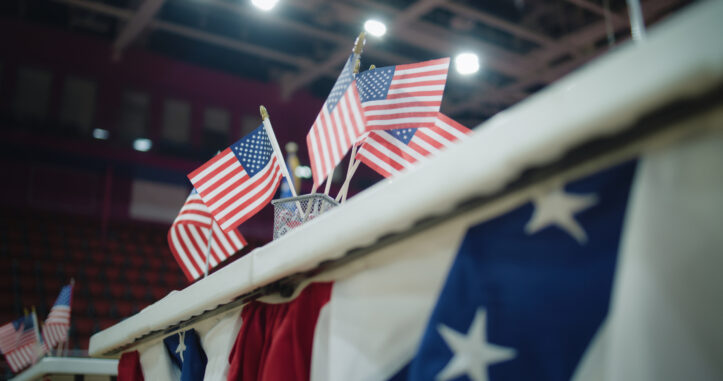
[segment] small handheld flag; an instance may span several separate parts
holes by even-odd
[[[390,177],[415,165],[420,161],[432,156],[458,141],[467,137],[471,130],[439,112],[434,125],[435,126],[381,131],[371,131],[358,151],[356,158],[383,176]]]
[[[34,319],[32,313],[0,327],[0,349],[4,355],[13,372],[17,373],[26,367],[32,364],[36,361],[38,354],[36,350],[40,344],[35,331]]]
[[[307,136],[307,143],[314,182],[314,186],[319,186],[332,172],[358,137],[364,133],[364,121],[357,87],[354,80],[355,70],[358,64],[361,51],[359,42],[364,40],[362,34],[357,42],[357,46],[347,60],[339,76],[321,110],[315,120]]]
[[[414,128],[423,127],[433,127],[440,109],[446,81],[450,59],[443,58],[418,63],[377,68],[372,69],[359,74],[356,79],[356,84],[359,94],[366,124],[366,130]]]
[[[73,285],[72,283],[63,287],[60,292],[44,323],[42,335],[46,346],[49,349],[53,348],[60,344],[68,340],[68,332],[70,324]]]
[[[167,236],[169,246],[177,262],[189,281],[193,281],[243,248],[247,243],[243,236],[234,228],[228,232],[223,232],[218,224],[213,218],[209,209],[204,203],[195,188],[189,195],[181,210],[172,225]],[[206,269],[206,257],[208,253],[208,269]]]
[[[188,177],[216,221],[224,232],[229,232],[261,210],[272,198],[280,183],[282,176],[281,167],[263,123],[249,134],[221,152],[196,170],[190,173]]]

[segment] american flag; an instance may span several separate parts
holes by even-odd
[[[249,134],[221,152],[203,165],[188,175],[190,180],[215,219],[219,224],[224,232],[229,232],[255,214],[271,200],[277,189],[282,178],[281,168],[274,152],[270,141],[263,124]]]
[[[332,90],[318,115],[307,136],[307,145],[309,152],[311,166],[315,185],[320,185],[342,159],[352,145],[364,132],[364,119],[359,98],[359,94],[354,79],[354,68],[358,55],[352,53],[346,63]]]
[[[43,337],[46,348],[53,348],[57,345],[66,341],[68,337],[68,330],[70,326],[71,306],[73,285],[71,284],[63,287],[44,323],[43,330]]]
[[[439,152],[457,141],[466,137],[471,130],[439,112],[433,126],[427,127],[399,129],[382,131],[370,131],[357,153],[357,158],[383,176],[390,177],[415,165],[420,161]]]
[[[442,101],[449,65],[449,57],[417,63],[378,68],[366,71],[357,76],[356,81],[366,124],[366,130],[429,127],[433,126]]]
[[[13,372],[16,373],[35,362],[37,358],[39,345],[34,328],[33,319],[33,315],[27,315],[1,327],[0,328],[0,349],[4,355]]]
[[[242,249],[247,243],[243,236],[234,228],[227,233],[223,232],[218,224],[213,218],[209,209],[203,202],[195,188],[188,197],[179,214],[174,221],[167,235],[168,242],[173,255],[189,281],[193,281],[203,275],[206,264],[206,253],[208,249],[209,232],[212,231],[209,261],[209,270]]]

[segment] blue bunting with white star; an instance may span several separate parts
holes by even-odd
[[[561,187],[543,190],[530,202],[506,214],[473,227],[468,230],[432,314],[415,358],[394,376],[396,380],[569,380],[596,332],[607,314],[623,221],[635,163],[627,163]]]
[[[207,362],[207,357],[201,345],[200,338],[195,330],[191,329],[170,336],[164,339],[164,343],[174,365],[181,370],[181,381],[190,381],[203,379]]]

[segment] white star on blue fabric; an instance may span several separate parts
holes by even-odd
[[[175,351],[175,353],[179,354],[182,363],[183,361],[184,363],[183,353],[184,353],[186,349],[185,340],[185,331],[178,333],[179,337],[179,343]]]
[[[516,350],[492,344],[487,341],[485,328],[486,324],[486,311],[479,307],[466,335],[459,332],[443,324],[439,324],[437,328],[440,334],[453,353],[453,357],[437,375],[436,379],[442,381],[453,379],[466,374],[472,381],[487,381],[487,367],[492,364],[509,360],[516,356]]]
[[[577,221],[574,217],[575,214],[585,210],[593,206],[597,203],[597,198],[596,194],[578,195],[567,193],[561,188],[557,188],[547,193],[534,198],[534,211],[532,217],[525,227],[525,232],[529,235],[534,234],[551,225],[555,225],[569,234],[581,245],[587,243],[587,235],[584,229]]]

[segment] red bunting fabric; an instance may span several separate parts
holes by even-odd
[[[143,375],[138,351],[132,351],[123,353],[118,363],[118,374],[117,381],[144,381],[144,377]]]
[[[332,283],[314,283],[305,288],[297,298],[288,303],[278,304],[269,304],[254,301],[244,306],[242,313],[242,326],[233,348],[229,356],[229,366],[228,381],[240,380],[247,381],[259,380],[270,381],[282,380],[286,381],[309,380],[310,375],[312,348],[315,329],[320,310],[330,300]]]

